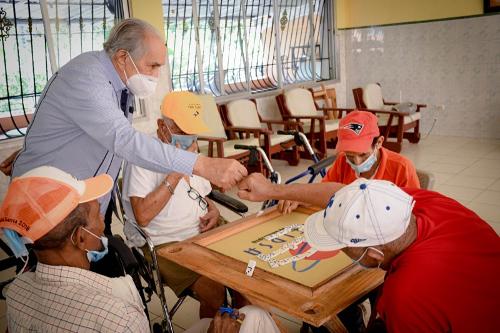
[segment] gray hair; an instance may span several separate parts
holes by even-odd
[[[88,221],[89,207],[88,203],[84,203],[78,205],[65,219],[41,238],[34,242],[33,248],[36,250],[41,250],[61,248],[69,239],[73,231],[80,226],[86,226]]]
[[[159,33],[156,28],[147,22],[139,19],[129,18],[121,21],[113,27],[107,40],[103,45],[105,52],[111,57],[120,50],[128,51],[132,58],[139,59],[148,51],[144,45],[144,38],[149,34],[153,34],[161,38]]]

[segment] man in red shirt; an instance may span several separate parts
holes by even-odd
[[[321,182],[335,182],[347,185],[359,178],[388,180],[400,187],[421,188],[413,163],[405,157],[382,147],[385,138],[380,134],[376,116],[369,112],[361,111],[353,111],[340,120],[338,134],[338,142],[336,148],[338,155],[334,163]],[[291,201],[280,201],[279,206],[280,212],[289,213],[298,207],[298,203]]]
[[[322,251],[341,249],[357,263],[367,268],[381,268],[388,271],[377,304],[377,312],[387,331],[391,333],[433,332],[474,333],[498,332],[500,317],[497,312],[500,307],[500,239],[493,229],[473,212],[454,200],[432,191],[406,188],[401,189],[387,181],[359,179],[344,187],[336,183],[278,185],[269,183],[262,175],[252,174],[239,184],[241,198],[256,201],[275,199],[306,200],[311,204],[328,208],[311,216],[305,224],[304,235],[310,246]]]

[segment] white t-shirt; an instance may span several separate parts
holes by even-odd
[[[200,217],[205,215],[209,211],[200,207],[199,198],[195,200],[189,197],[188,192],[191,185],[204,199],[211,191],[211,186],[208,180],[195,175],[189,177],[189,184],[183,177],[179,182],[175,189],[173,194],[167,203],[156,217],[143,229],[153,241],[154,245],[158,245],[175,241],[181,241],[199,234],[199,229]],[[132,208],[130,201],[130,197],[137,197],[144,198],[161,184],[167,175],[148,170],[128,163],[124,172],[123,197],[123,206],[126,214],[129,221],[125,225],[124,232],[128,240],[135,246],[140,246],[144,245],[144,241],[135,228],[128,223],[136,223]]]

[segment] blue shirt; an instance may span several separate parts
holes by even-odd
[[[178,172],[191,175],[197,155],[163,143],[158,139],[136,131],[131,125],[132,115],[128,112],[132,97],[128,98],[126,116],[120,107],[120,100],[122,92],[126,87],[117,72],[109,57],[104,51],[83,53],[70,61],[51,77],[38,102],[35,114],[26,134],[24,145],[14,164],[12,177],[19,176],[36,167],[47,165],[56,167],[69,173],[78,179],[84,179],[107,172],[116,181],[123,160],[147,169],[161,173]],[[100,200],[102,213],[104,213],[109,202],[110,194]]]

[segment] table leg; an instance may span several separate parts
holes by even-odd
[[[333,317],[322,326],[325,326],[330,332],[335,333],[348,333],[347,329],[346,328],[337,316],[335,316]]]

